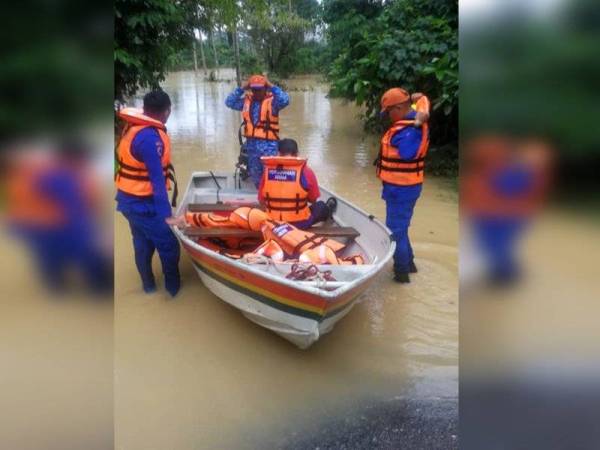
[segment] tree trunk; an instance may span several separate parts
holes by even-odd
[[[205,57],[203,48],[202,39],[200,35],[199,48],[200,46],[201,57],[204,75],[206,75],[207,69]]]
[[[196,39],[194,35],[193,42],[193,51],[194,69],[196,75],[198,70],[197,60],[197,56]]]
[[[236,75],[236,79],[238,86],[242,86],[241,78],[240,63],[239,50],[239,46],[237,30],[237,24],[234,23],[233,28],[233,41],[234,47]]]
[[[209,33],[209,35],[212,47],[215,64],[215,68],[218,68],[219,66],[215,44],[214,40],[214,36],[213,31],[211,26]]]

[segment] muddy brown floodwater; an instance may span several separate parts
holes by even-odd
[[[362,405],[410,399],[455,399],[457,395],[458,362],[457,247],[458,225],[457,196],[447,182],[429,177],[416,208],[410,232],[419,271],[408,286],[393,283],[390,272],[385,272],[348,316],[311,348],[303,352],[272,333],[248,321],[240,313],[217,298],[203,286],[185,253],[181,258],[182,289],[174,301],[162,290],[152,295],[143,294],[135,266],[130,235],[125,219],[117,213],[115,221],[115,432],[117,449],[262,449],[282,447],[289,437],[320,429],[333,417],[341,417]],[[371,163],[377,151],[377,137],[365,135],[355,105],[327,97],[327,85],[310,76],[286,81],[292,102],[281,114],[282,136],[297,139],[302,154],[306,156],[321,183],[383,220],[385,203],[380,199],[380,186]],[[205,82],[191,72],[172,73],[162,85],[172,98],[172,114],[167,125],[172,140],[173,158],[180,185],[185,186],[193,170],[232,170],[240,149],[236,137],[241,115],[224,107],[225,96],[235,87],[233,81]],[[155,257],[155,273],[160,273],[159,259]],[[222,72],[218,78],[233,78],[229,72]]]

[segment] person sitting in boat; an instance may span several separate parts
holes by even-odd
[[[289,104],[289,95],[280,88],[270,83],[268,79],[261,75],[252,75],[244,86],[236,88],[226,99],[225,103],[227,107],[242,112],[243,126],[243,134],[246,139],[245,147],[248,154],[248,172],[254,184],[258,188],[263,169],[260,159],[262,156],[277,155],[277,143],[279,139],[279,112]]]
[[[334,198],[330,198],[326,203],[318,200],[320,193],[318,182],[314,173],[306,163],[306,158],[298,158],[298,147],[296,141],[292,139],[282,139],[279,143],[277,156],[261,158],[265,168],[259,188],[258,201],[265,206],[267,213],[271,219],[290,223],[300,229],[306,229],[319,222],[327,220],[334,211],[337,203]]]
[[[143,101],[143,112],[132,108],[123,108],[118,114],[128,125],[118,145],[117,154],[119,168],[115,180],[118,191],[116,196],[117,208],[128,220],[132,234],[136,265],[141,277],[143,290],[147,293],[157,291],[152,268],[152,259],[154,252],[158,251],[164,275],[166,290],[174,297],[180,289],[180,276],[178,266],[180,251],[179,243],[167,223],[171,220],[177,189],[170,157],[170,140],[166,132],[166,123],[171,113],[171,102],[168,94],[161,90],[154,90],[145,95]],[[174,186],[174,198],[170,205],[167,190]]]

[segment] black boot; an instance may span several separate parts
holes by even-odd
[[[400,283],[410,283],[410,280],[409,275],[407,272],[403,272],[395,271],[394,274],[394,281]]]
[[[333,197],[329,197],[325,203],[327,206],[329,210],[329,214],[328,219],[331,219],[337,208],[337,199]]]
[[[416,266],[413,260],[409,264],[409,273],[417,273],[418,271]]]

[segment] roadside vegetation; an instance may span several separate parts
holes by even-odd
[[[300,74],[320,74],[330,82],[330,95],[347,99],[364,107],[364,127],[371,132],[381,132],[381,125],[378,117],[380,96],[390,87],[402,86],[411,91],[425,92],[432,100],[432,147],[429,168],[430,174],[457,175],[458,168],[458,5],[456,0],[328,0],[181,0],[174,2],[170,0],[117,0],[115,4],[115,99],[119,102],[139,89],[158,86],[168,72],[175,70],[201,70],[209,80],[217,80],[215,69],[221,67],[235,67],[238,82],[250,73],[263,72],[276,80]]]

